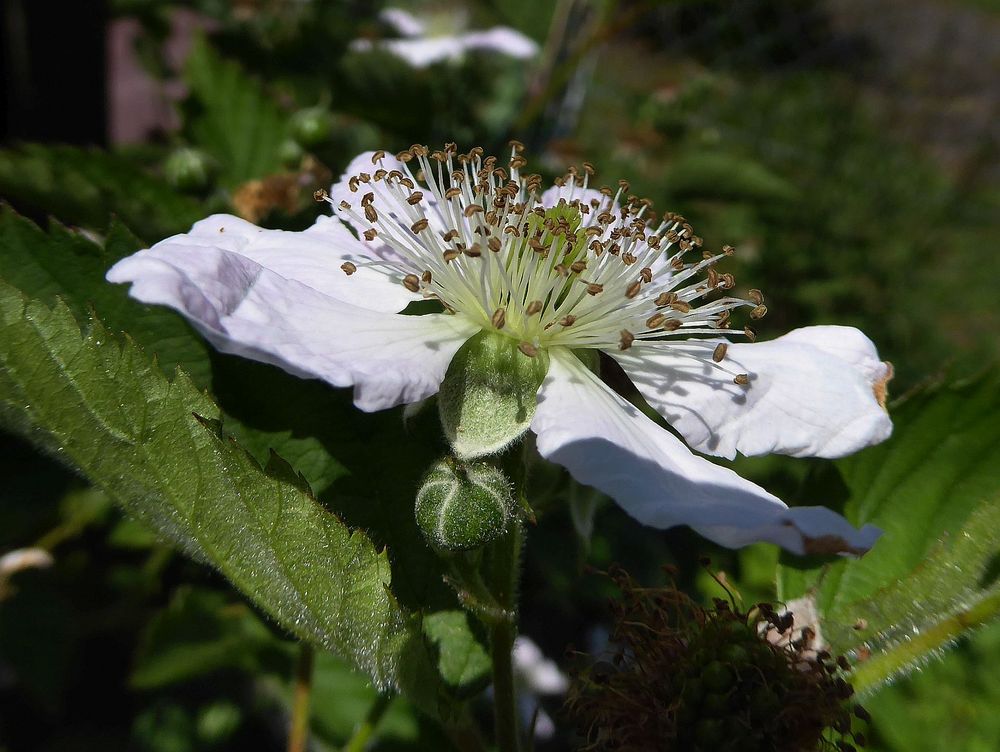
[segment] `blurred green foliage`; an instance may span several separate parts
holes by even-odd
[[[302,228],[325,208],[311,199],[359,150],[451,141],[497,149],[512,135],[528,143],[532,167],[550,176],[583,159],[597,164],[599,183],[629,178],[634,191],[689,217],[710,248],[733,243],[739,283],[764,290],[771,313],[761,327],[763,337],[815,322],[858,325],[897,366],[896,393],[948,374],[977,373],[1000,353],[997,295],[1000,195],[995,135],[960,130],[946,157],[927,131],[957,127],[933,106],[914,112],[902,108],[936,64],[922,68],[905,34],[877,34],[880,2],[861,15],[845,2],[694,2],[483,0],[454,4],[474,29],[508,23],[545,45],[538,60],[524,63],[482,53],[418,70],[387,54],[352,51],[351,40],[388,34],[376,3],[342,0],[114,0],[113,13],[140,23],[137,54],[151,76],[183,85],[179,130],[152,134],[148,143],[101,150],[35,143],[3,145],[0,158],[0,228],[0,278],[49,309],[61,304],[92,338],[94,310],[115,340],[127,329],[150,380],[172,379],[177,366],[215,402],[225,431],[255,458],[242,471],[261,474],[273,449],[306,481],[321,505],[390,553],[383,573],[406,612],[430,603],[422,641],[451,692],[476,698],[486,666],[481,637],[469,628],[412,518],[412,494],[423,471],[445,450],[433,409],[404,422],[398,412],[362,416],[341,391],[214,352],[177,315],[136,305],[102,277],[112,262],[215,211],[235,211],[270,227]],[[16,574],[0,607],[0,750],[177,750],[284,749],[296,648],[285,631],[208,569],[185,560],[62,464],[5,434],[0,459],[6,486],[0,506],[0,551],[36,544],[54,552],[54,568]],[[896,408],[897,435],[890,443],[837,463],[774,458],[739,461],[738,470],[790,500],[842,504],[854,522],[875,520],[889,532],[870,557],[855,563],[781,562],[781,596],[792,597],[815,584],[831,618],[830,639],[848,650],[863,640],[889,655],[907,627],[923,629],[995,592],[996,560],[988,548],[995,512],[995,376],[919,393]],[[706,598],[723,591],[696,562],[706,552],[746,603],[776,596],[777,552],[763,545],[736,552],[715,549],[687,532],[645,530],[552,467],[532,466],[532,503],[541,519],[529,532],[522,605],[523,629],[559,660],[567,644],[600,648],[609,587],[582,570],[622,562],[639,581],[657,582],[662,564],[677,564],[681,586]],[[872,749],[996,749],[1000,742],[995,713],[1000,642],[996,625],[959,640],[954,650],[865,699],[873,714]],[[328,652],[317,655],[312,722],[315,749],[338,749],[381,703],[367,679]],[[374,749],[447,749],[445,730],[406,698],[396,698],[376,723]],[[177,9],[196,13],[204,32],[179,68],[165,47]],[[976,19],[986,33],[998,25],[995,2],[928,0],[918,6]],[[964,92],[956,85],[952,102],[968,119],[997,103],[987,92]],[[544,701],[562,733],[537,749],[569,749],[558,700]],[[187,149],[206,160],[197,180],[174,172]],[[907,78],[891,79],[887,60],[906,59]],[[303,481],[286,472],[281,482],[294,496]],[[851,628],[860,614],[869,625],[862,635]],[[48,314],[36,306],[32,320],[42,327]],[[417,13],[443,3],[407,3]],[[470,714],[484,715],[481,694]]]

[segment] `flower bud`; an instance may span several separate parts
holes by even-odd
[[[330,114],[324,107],[312,107],[297,111],[291,118],[291,134],[293,139],[305,148],[316,147],[328,141],[332,134],[332,122]]]
[[[188,147],[184,147],[176,150],[169,155],[164,165],[164,175],[168,183],[182,191],[195,193],[203,191],[210,187],[215,175],[215,165],[211,157],[203,151]]]
[[[418,525],[429,542],[438,549],[451,550],[465,550],[478,548],[496,539],[507,530],[513,508],[510,483],[501,471],[485,463],[464,463],[447,458],[438,462],[426,476],[416,498],[415,514]]]

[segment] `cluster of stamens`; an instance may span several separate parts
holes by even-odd
[[[527,164],[521,143],[513,142],[506,168],[478,147],[461,154],[453,143],[436,152],[416,144],[392,157],[377,151],[372,157],[372,170],[349,177],[346,197],[318,194],[361,231],[366,242],[384,250],[366,264],[382,265],[410,291],[441,302],[445,309],[471,318],[481,325],[516,339],[523,353],[533,357],[540,347],[622,349],[670,340],[683,350],[681,339],[693,335],[716,335],[731,328],[730,315],[738,307],[750,307],[750,318],[759,319],[766,311],[760,291],[750,290],[746,299],[727,293],[736,286],[733,276],[714,267],[734,251],[728,245],[719,253],[708,252],[683,216],[668,212],[659,218],[650,201],[630,194],[627,181],[594,191],[588,187],[595,170],[588,162],[554,181],[559,197],[542,202],[542,176],[522,172]],[[711,351],[711,362],[719,366],[727,354],[724,342]],[[356,271],[357,264],[347,261],[342,268],[348,276]],[[703,360],[704,347],[693,347],[688,354]],[[736,383],[747,384],[746,374],[731,373]],[[753,331],[748,327],[741,333],[753,340]]]

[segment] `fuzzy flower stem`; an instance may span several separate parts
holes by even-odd
[[[516,752],[520,749],[516,699],[513,675],[512,650],[517,631],[516,621],[498,620],[490,625],[490,646],[493,677],[495,732],[497,747],[500,752]],[[522,543],[522,531],[520,523],[514,523],[507,534],[494,544],[493,577],[494,593],[496,598],[507,611],[514,612],[516,608],[516,591],[519,574]]]

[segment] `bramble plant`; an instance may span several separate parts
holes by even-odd
[[[866,80],[844,17],[828,27],[819,6],[747,3],[747,17],[704,3],[409,3],[406,8],[316,0],[272,4],[115,0],[142,64],[178,108],[139,143],[106,149],[26,142],[0,149],[0,411],[6,491],[0,506],[0,749],[135,748],[141,752],[364,749],[520,750],[932,750],[947,742],[968,749],[995,749],[1000,571],[1000,380],[993,360],[995,260],[982,254],[997,195],[983,187],[992,152],[952,175],[866,108],[889,91]],[[841,70],[806,59],[825,34]]]

